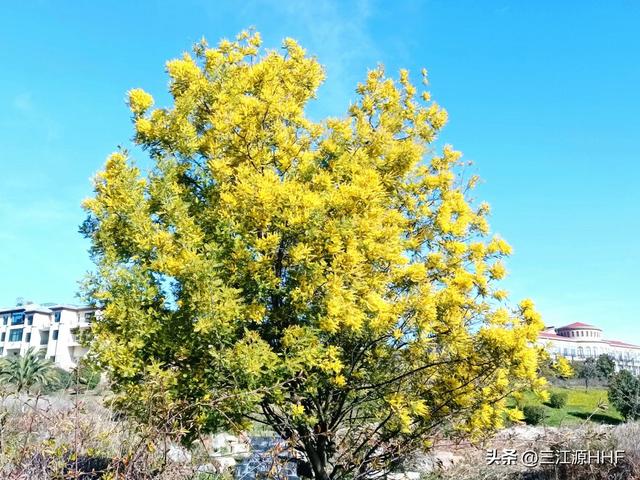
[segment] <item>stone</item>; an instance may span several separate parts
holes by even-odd
[[[436,470],[445,470],[457,464],[462,458],[452,452],[443,450],[434,450],[426,453],[415,454],[409,461],[406,462],[412,474],[417,472],[418,476],[422,473],[430,473]]]
[[[215,472],[220,474],[232,471],[236,468],[236,461],[233,457],[227,456],[218,456],[213,459],[211,463],[215,466]]]
[[[167,452],[167,458],[171,461],[175,463],[189,463],[192,458],[191,453],[186,449],[180,446],[176,445],[171,445]]]

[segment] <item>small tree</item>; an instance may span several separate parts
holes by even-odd
[[[626,370],[622,370],[611,377],[609,384],[608,396],[609,400],[627,420],[635,420],[640,418],[640,379]]]
[[[597,362],[597,371],[598,377],[604,380],[609,381],[615,372],[615,361],[609,354],[603,354],[598,357]]]
[[[581,362],[576,362],[577,372],[577,376],[583,379],[585,383],[585,389],[588,389],[590,380],[598,378],[598,371],[596,361],[594,358],[590,357]]]
[[[370,71],[344,116],[315,123],[304,114],[323,78],[323,68],[292,39],[284,40],[283,51],[260,54],[260,36],[246,33],[235,42],[222,41],[216,49],[200,42],[191,54],[167,63],[173,106],[152,110],[153,97],[137,88],[128,95],[136,130],[135,141],[152,156],[153,169],[147,176],[134,166],[125,151],[112,155],[95,181],[95,196],[84,203],[88,216],[81,230],[91,241],[96,273],[87,280],[86,294],[103,313],[93,326],[92,354],[110,377],[123,408],[135,408],[156,391],[180,409],[175,418],[188,433],[186,442],[209,430],[246,427],[249,421],[265,422],[304,455],[316,480],[359,478],[382,471],[438,433],[479,436],[503,425],[510,393],[523,388],[539,389],[544,384],[537,376],[538,348],[534,346],[543,323],[529,300],[513,308],[505,303],[506,293],[495,284],[507,273],[502,260],[511,251],[504,239],[488,237],[487,204],[475,205],[467,195],[478,178],[462,178],[460,154],[448,146],[436,154],[433,143],[446,120],[446,112],[412,85],[405,70],[393,81],[381,67]]]
[[[34,348],[31,348],[22,355],[5,358],[0,361],[0,380],[14,386],[16,392],[28,391],[32,388],[38,386],[43,388],[57,381],[53,363],[40,357]]]

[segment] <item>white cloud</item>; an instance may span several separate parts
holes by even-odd
[[[23,114],[31,114],[34,110],[33,102],[31,93],[27,92],[16,94],[13,100],[13,108],[17,111]]]

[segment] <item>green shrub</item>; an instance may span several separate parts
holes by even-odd
[[[58,367],[54,367],[55,380],[43,388],[43,393],[52,393],[64,390],[82,391],[95,389],[100,381],[100,371],[87,365],[81,365],[80,367],[71,371],[67,371]]]
[[[560,409],[566,406],[568,399],[568,394],[565,392],[556,392],[551,394],[549,401],[550,406],[557,409]]]
[[[54,367],[54,374],[55,380],[43,387],[42,392],[48,394],[67,389],[70,385],[72,381],[70,372],[67,371],[58,367]]]
[[[77,371],[74,371],[73,380],[78,382],[83,388],[90,390],[95,389],[100,381],[101,374],[99,370],[89,365],[81,364]],[[78,378],[74,377],[78,374]]]
[[[609,387],[608,396],[609,400],[618,410],[626,420],[635,420],[640,419],[640,378],[632,374],[626,370],[622,370],[614,375],[609,382]]]
[[[528,424],[537,425],[543,421],[546,417],[546,413],[544,407],[540,405],[528,405],[523,408],[523,412],[525,419]]]

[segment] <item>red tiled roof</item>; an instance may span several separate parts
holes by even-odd
[[[640,349],[640,345],[632,344],[616,340],[596,339],[591,339],[587,337],[567,337],[544,331],[539,334],[539,339],[548,340],[556,340],[569,342],[576,343],[605,343],[612,346]]]
[[[604,342],[610,345],[614,346],[618,346],[632,348],[636,348],[640,349],[640,346],[620,341],[614,340],[604,340]]]
[[[555,333],[549,332],[541,332],[538,336],[542,338],[555,339],[566,341],[575,341],[571,338],[559,335]]]
[[[583,328],[599,330],[601,331],[601,329],[592,325],[587,324],[580,322],[576,322],[557,328],[557,330],[572,329],[576,329]]]

